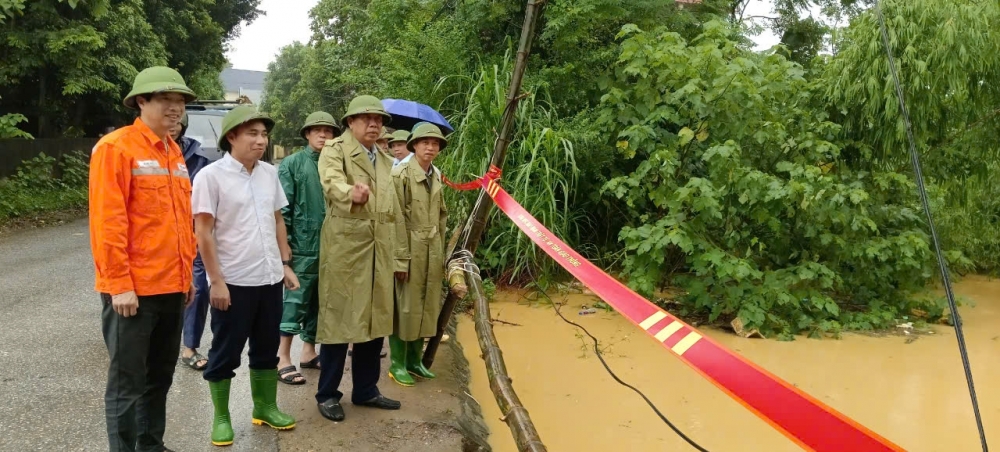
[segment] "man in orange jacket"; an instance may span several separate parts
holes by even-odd
[[[166,397],[172,382],[180,342],[183,308],[193,299],[192,267],[196,252],[191,205],[191,185],[181,150],[169,135],[169,130],[181,120],[186,104],[196,98],[177,71],[164,67],[151,67],[138,74],[124,104],[141,112],[134,124],[117,130],[103,137],[94,148],[91,159],[89,184],[90,238],[96,273],[96,288],[103,302],[102,329],[110,360],[105,399],[109,451],[164,451]]]

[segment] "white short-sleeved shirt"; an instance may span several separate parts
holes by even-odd
[[[197,175],[193,183],[192,206],[194,214],[207,213],[216,218],[214,233],[221,270],[228,284],[251,287],[276,284],[283,279],[283,266],[277,242],[275,212],[289,204],[281,186],[275,166],[259,161],[251,174],[241,163],[226,152],[223,158],[206,166]]]

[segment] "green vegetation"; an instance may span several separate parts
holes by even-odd
[[[15,176],[0,181],[0,225],[12,219],[39,213],[86,207],[87,201],[88,165],[88,155],[82,152],[66,153],[57,165],[61,176],[56,178],[52,170],[57,167],[55,158],[42,154],[33,159],[23,162]]]
[[[776,0],[773,16],[747,17],[747,0],[708,0],[687,7],[660,0],[548,0],[536,33],[502,184],[529,211],[572,246],[646,296],[669,285],[679,289],[681,313],[723,321],[738,317],[749,327],[784,337],[886,327],[899,319],[933,321],[942,314],[940,301],[921,296],[938,279],[924,216],[917,199],[903,123],[871,3],[855,0]],[[440,109],[457,129],[439,165],[452,180],[468,180],[483,173],[494,144],[510,77],[512,54],[521,30],[524,3],[485,0],[322,0],[311,10],[312,40],[285,47],[271,66],[263,106],[279,122],[272,139],[286,147],[303,144],[296,131],[308,113],[322,109],[338,115],[357,93],[416,100]],[[156,63],[176,66],[202,96],[218,96],[224,48],[244,23],[257,17],[259,0],[0,0],[0,59],[0,138],[79,136],[128,117],[119,101],[139,69]],[[948,263],[956,273],[1000,273],[1000,147],[995,138],[1000,132],[1000,38],[991,25],[1000,22],[1000,5],[972,0],[884,0],[883,7]],[[0,221],[42,210],[83,205],[86,198],[86,156],[64,158],[59,179],[50,174],[55,160],[44,156],[24,164],[18,175],[0,183]],[[504,217],[494,212],[476,258],[488,282],[546,287],[567,276]],[[454,228],[470,211],[476,193],[446,192]],[[781,36],[782,46],[754,52],[752,38],[766,28]],[[815,6],[823,9],[823,18],[805,14]]]
[[[920,297],[936,280],[936,268],[909,161],[907,143],[876,21],[867,2],[854,0],[778,0],[770,17],[746,16],[747,0],[708,0],[684,7],[663,0],[549,0],[537,29],[502,184],[519,202],[568,243],[645,295],[668,286],[679,288],[681,313],[725,321],[739,316],[747,327],[782,336],[884,327],[901,318],[932,321],[942,313],[939,301]],[[510,63],[523,18],[523,3],[481,0],[320,0],[311,12],[313,39],[284,48],[271,67],[263,107],[279,121],[273,139],[285,146],[301,145],[296,131],[309,112],[322,109],[338,115],[358,93],[417,100],[440,109],[458,129],[439,165],[452,180],[468,180],[483,173],[495,140],[510,74]],[[224,66],[223,49],[242,24],[257,17],[259,0],[0,0],[0,57],[7,63],[0,67],[0,138],[90,135],[127,115],[119,101],[138,69],[155,63],[176,66],[202,96],[220,95],[216,74]],[[1000,272],[1000,149],[995,138],[1000,130],[1000,37],[992,28],[1000,19],[997,3],[966,0],[887,0],[882,2],[939,228],[953,272]],[[59,180],[48,173],[54,161],[42,156],[0,185],[0,219],[85,202],[85,165],[76,158],[65,159]],[[501,285],[535,282],[544,287],[566,276],[504,217],[494,213],[477,257],[486,279]],[[476,194],[447,191],[453,227],[468,214]],[[781,36],[783,46],[754,52],[752,37],[767,28]],[[818,5],[824,17],[804,14]]]
[[[0,62],[0,96],[3,100],[0,116],[18,112],[28,119],[23,130],[39,138],[95,136],[106,126],[126,124],[133,116],[120,102],[138,71],[151,65],[168,65],[178,69],[192,88],[204,98],[222,97],[222,89],[218,76],[225,63],[224,53],[227,42],[237,35],[241,23],[253,21],[260,12],[257,8],[261,0],[154,0],[0,0]]]

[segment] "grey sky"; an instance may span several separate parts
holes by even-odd
[[[311,34],[309,27],[309,10],[319,1],[315,0],[262,0],[260,7],[267,14],[260,17],[249,26],[242,29],[240,36],[232,44],[232,50],[226,55],[236,69],[242,69],[266,71],[268,65],[275,57],[281,48],[296,41],[307,42]],[[746,15],[769,15],[771,11],[771,0],[753,0],[747,9]],[[768,30],[754,39],[758,49],[766,49],[778,42],[778,38]]]
[[[266,71],[269,63],[273,61],[280,49],[296,41],[307,42],[311,35],[308,13],[311,8],[317,4],[318,0],[263,0],[259,8],[266,13],[241,30],[240,36],[231,45],[231,49],[227,56],[235,69]]]

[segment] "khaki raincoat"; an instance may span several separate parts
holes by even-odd
[[[442,305],[443,282],[445,267],[444,254],[447,213],[443,198],[441,177],[436,168],[432,168],[433,174],[429,177],[413,158],[393,169],[393,174],[397,195],[401,202],[408,236],[410,256],[409,277],[407,282],[397,282],[396,319],[395,335],[406,342],[436,335],[437,324]]]
[[[374,166],[369,159],[367,152],[349,130],[340,137],[327,142],[319,157],[318,168],[326,202],[326,214],[321,234],[319,293],[319,313],[316,344],[359,343],[390,335],[393,331],[394,289],[394,271],[407,272],[409,256],[402,213],[391,176],[393,158],[377,147]],[[367,204],[352,205],[351,190],[356,182],[367,183],[371,189]]]

